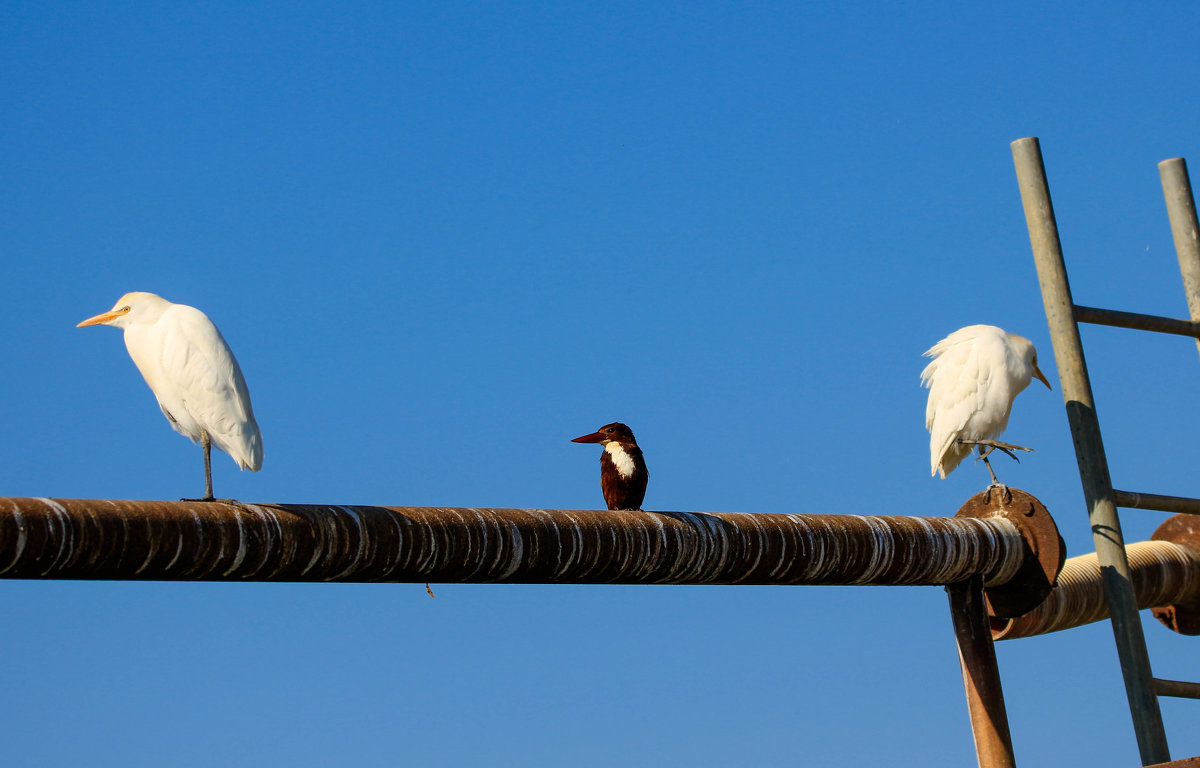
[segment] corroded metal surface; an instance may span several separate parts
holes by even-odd
[[[1200,635],[1200,565],[1195,565],[1188,583],[1164,599],[1154,603],[1153,615],[1160,621],[1174,631],[1189,635]],[[1172,542],[1182,547],[1195,563],[1200,563],[1200,517],[1187,513],[1175,515],[1163,522],[1154,532],[1151,539]]]
[[[956,516],[984,519],[1004,518],[1016,525],[1023,535],[1028,550],[1021,567],[1011,580],[988,589],[986,593],[989,611],[995,617],[1015,617],[1024,614],[1039,605],[1051,591],[1065,559],[1065,545],[1050,514],[1037,498],[1022,490],[1000,486],[986,489],[970,499],[961,507]]]
[[[1011,639],[1058,631],[1108,618],[1108,609],[1102,585],[1101,569],[1096,555],[1094,553],[1069,559],[1059,575],[1056,587],[1042,604],[1032,611],[1016,619],[993,619],[992,626],[994,639]],[[1200,593],[1200,552],[1190,547],[1168,541],[1147,541],[1128,544],[1127,551],[1137,605],[1142,609],[1182,602]]]
[[[1156,763],[1144,768],[1200,768],[1200,757],[1192,757],[1168,762]]]
[[[975,577],[946,588],[948,595],[975,746],[979,766],[986,768],[1015,768],[1015,759],[994,646],[989,630],[987,604],[980,579]]]
[[[1028,544],[1010,520],[927,517],[455,508],[413,508],[0,498],[0,577],[83,579],[582,583],[946,585],[981,573],[990,586],[1011,580],[1028,556]]]

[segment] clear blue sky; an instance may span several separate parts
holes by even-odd
[[[201,493],[201,452],[168,428],[113,329],[73,327],[134,289],[203,308],[220,326],[245,370],[266,444],[264,470],[240,474],[225,454],[214,455],[216,493],[249,501],[564,508],[599,507],[598,449],[567,441],[615,419],[633,426],[651,465],[647,510],[951,515],[987,482],[983,467],[964,466],[946,480],[930,479],[920,353],[958,326],[987,321],[1032,338],[1056,391],[1034,386],[1019,398],[1007,437],[1039,452],[996,467],[1001,478],[1042,498],[1060,523],[1071,556],[1093,551],[1008,144],[1030,134],[1041,138],[1076,300],[1124,310],[1187,315],[1155,163],[1185,155],[1200,174],[1199,12],[1193,3],[1011,3],[975,8],[926,3],[302,3],[0,3],[0,246],[7,306],[0,496],[169,499]],[[944,592],[939,588],[608,587],[439,585],[432,601],[421,586],[0,582],[0,756],[6,766],[496,765],[500,766],[971,765],[974,755]],[[1130,766],[1138,761],[1110,629],[1103,625],[998,646],[1018,765]],[[1198,356],[1194,342],[1091,327],[1083,332],[1116,486],[1194,496]],[[1147,620],[1148,642],[1159,677],[1200,680],[1195,644]],[[1200,755],[1199,703],[1163,700],[1173,757]],[[1126,511],[1126,537],[1143,540],[1164,516]]]

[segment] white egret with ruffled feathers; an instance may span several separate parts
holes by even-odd
[[[926,413],[926,427],[930,433],[931,473],[947,477],[976,446],[991,475],[993,485],[1000,485],[986,457],[995,449],[1000,449],[1015,459],[1014,450],[1030,451],[1031,449],[993,440],[1007,428],[1014,399],[1036,377],[1050,389],[1050,384],[1038,367],[1036,349],[1028,339],[991,325],[972,325],[956,330],[923,354],[934,359],[921,372],[921,384],[929,389]]]

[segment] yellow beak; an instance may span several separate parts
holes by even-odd
[[[119,310],[110,310],[110,311],[100,314],[82,321],[76,326],[77,328],[102,324],[106,324],[125,313]]]
[[[1047,388],[1053,390],[1050,384],[1044,375],[1036,365],[1034,365],[1033,375],[1045,384]]]

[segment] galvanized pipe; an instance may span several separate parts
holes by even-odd
[[[1032,554],[1018,527],[1006,518],[894,517],[879,516],[336,506],[0,498],[0,578],[271,581],[712,584],[946,585],[981,573],[989,585],[1007,583]]]
[[[1077,321],[1095,324],[1194,337],[1200,340],[1200,323],[1187,320],[1074,305],[1074,312]]]
[[[1064,260],[1038,139],[1030,137],[1013,141],[1011,147],[1054,352],[1097,553],[1101,563],[1106,596],[1112,612],[1112,624],[1140,754],[1144,766],[1169,760],[1169,752],[1157,698],[1153,693],[1150,663],[1136,605],[1120,524],[1113,499],[1112,488],[1078,328]]]
[[[1119,507],[1187,514],[1200,514],[1200,499],[1154,494],[1131,492],[1114,489],[1113,493],[1115,502]]]
[[[1013,639],[1058,631],[1106,619],[1110,616],[1102,585],[1101,569],[1096,553],[1069,558],[1058,576],[1054,589],[1042,604],[1032,611],[1015,619],[992,619],[992,637],[997,640]],[[1170,541],[1145,541],[1128,544],[1127,550],[1137,605],[1142,609],[1187,602],[1200,595],[1200,550]]]
[[[946,587],[948,595],[978,762],[979,768],[1015,768],[1015,759],[994,646],[989,629],[986,602],[981,578],[977,577]]]
[[[1171,158],[1158,163],[1162,186],[1190,314],[1193,321],[1200,321],[1200,228],[1185,160],[1181,158]],[[1196,342],[1200,349],[1200,339]]]

